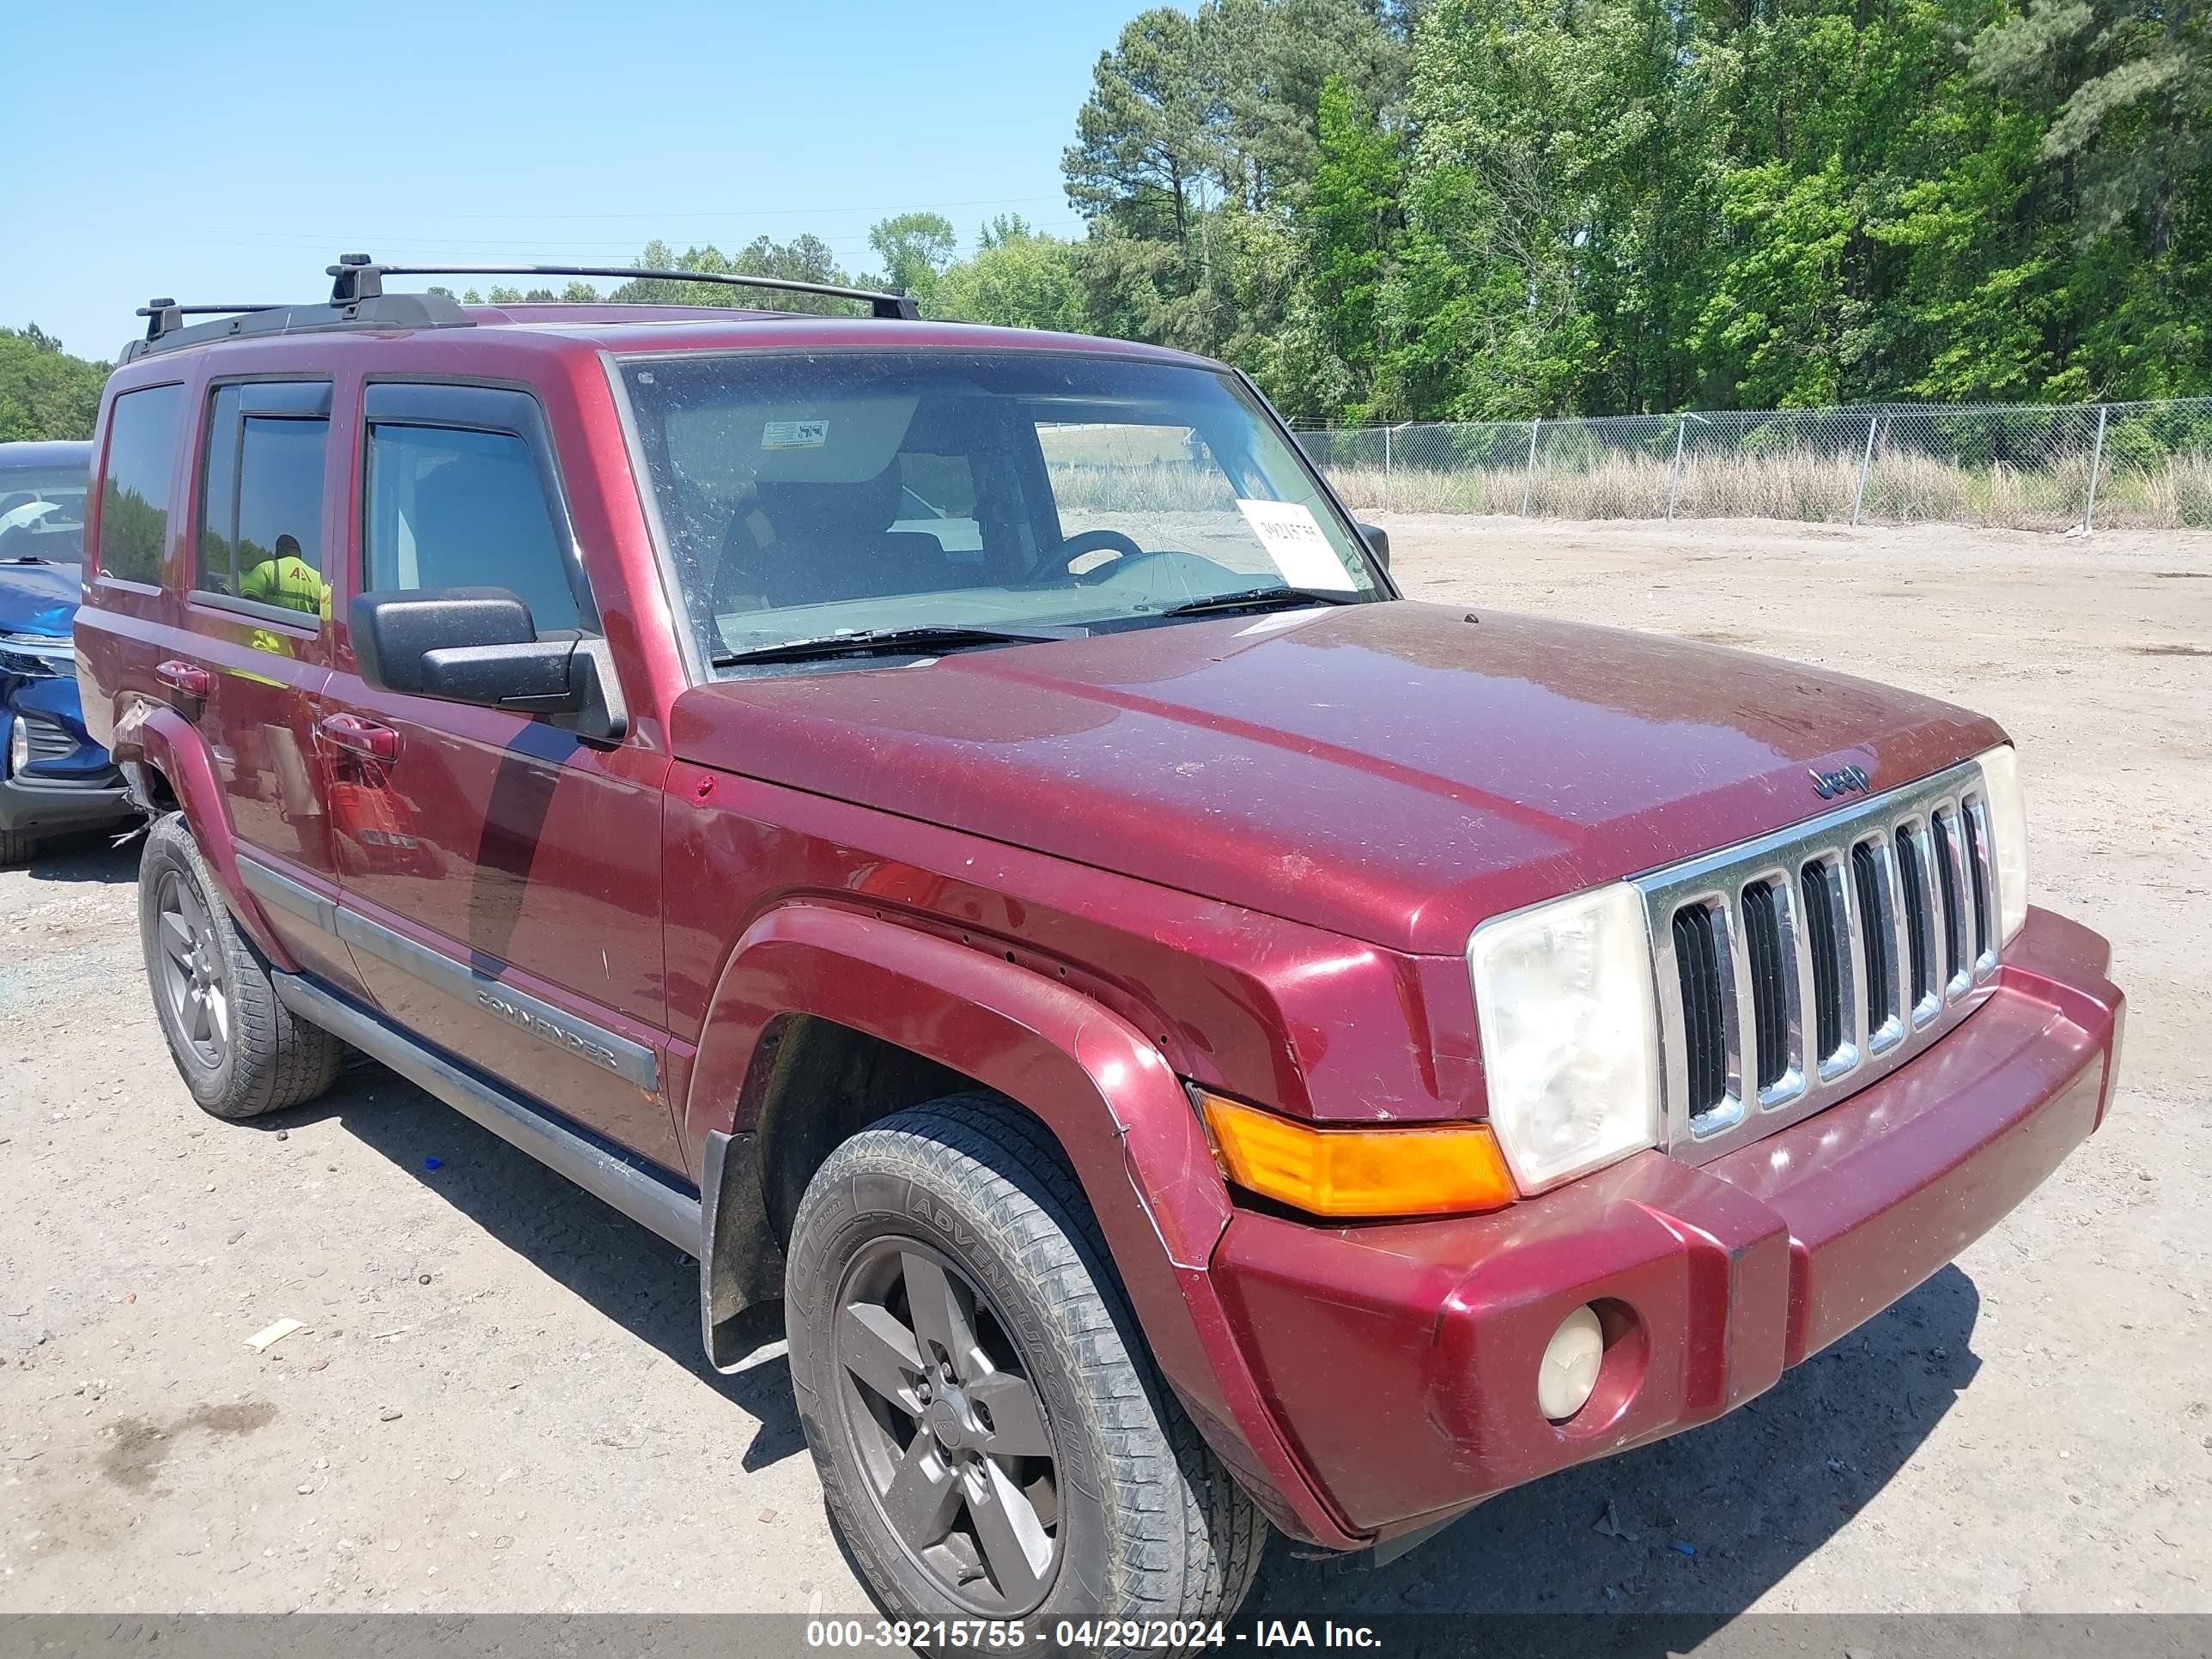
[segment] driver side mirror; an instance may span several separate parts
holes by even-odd
[[[605,641],[592,636],[539,640],[528,606],[510,590],[495,587],[367,592],[355,597],[349,610],[352,645],[364,681],[384,690],[549,716],[586,738],[613,741],[627,730],[626,710]]]
[[[1377,526],[1362,522],[1357,527],[1370,550],[1380,565],[1387,571],[1390,565],[1390,542],[1388,532]]]

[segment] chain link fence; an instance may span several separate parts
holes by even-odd
[[[1694,413],[1504,422],[1425,423],[1299,432],[1298,439],[1351,507],[1365,510],[1514,514],[1572,519],[1765,518],[1840,524],[1937,522],[2086,533],[2096,528],[2212,528],[2212,398],[2150,403],[2036,407],[1918,405]]]

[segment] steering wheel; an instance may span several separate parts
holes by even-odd
[[[1150,556],[1133,538],[1120,532],[1109,529],[1092,529],[1063,539],[1059,550],[1067,565],[1088,553],[1110,550],[1116,557],[1073,576],[1079,586],[1096,585],[1123,568],[1123,561],[1145,559]]]

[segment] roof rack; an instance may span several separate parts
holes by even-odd
[[[384,293],[383,278],[388,276],[554,276],[702,283],[817,295],[866,303],[875,318],[917,320],[919,308],[909,295],[769,276],[645,268],[548,265],[404,266],[377,264],[368,254],[345,254],[326,270],[334,281],[329,302],[305,304],[183,305],[170,298],[154,298],[135,313],[149,319],[145,335],[127,343],[117,361],[125,363],[152,355],[229,338],[356,328],[418,328],[471,326],[475,320],[452,298],[441,294]],[[185,319],[194,316],[218,319],[188,325]]]
[[[136,311],[136,315],[149,319],[145,337],[151,342],[185,326],[183,318],[193,315],[224,315],[261,313],[280,308],[273,304],[203,305],[182,306],[172,298],[156,297]]]
[[[872,315],[884,319],[919,319],[920,313],[915,299],[905,294],[765,276],[653,268],[541,264],[417,266],[376,264],[366,254],[346,254],[326,271],[333,279],[331,304],[343,305],[382,296],[385,276],[531,276],[615,278],[712,283],[842,299],[868,304]]]

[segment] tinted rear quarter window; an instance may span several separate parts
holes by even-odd
[[[158,584],[167,533],[168,489],[184,399],[184,387],[173,384],[119,394],[112,404],[100,517],[98,549],[100,570],[106,576],[146,584]]]

